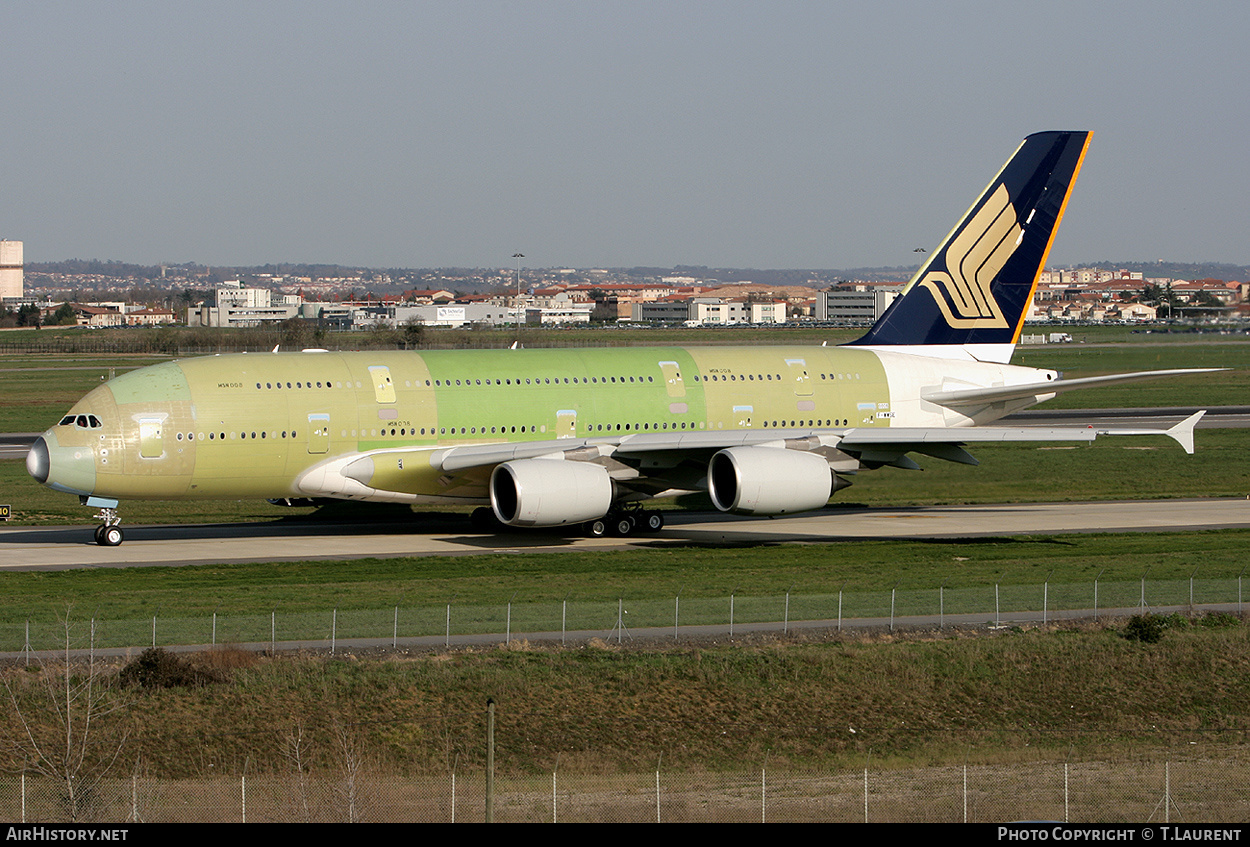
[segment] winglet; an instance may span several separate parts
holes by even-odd
[[[1168,429],[1165,434],[1177,441],[1188,454],[1193,454],[1195,450],[1194,441],[1194,430],[1197,423],[1205,414],[1206,410],[1201,410]]]

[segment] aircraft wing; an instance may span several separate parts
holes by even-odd
[[[305,473],[297,485],[307,496],[373,497],[380,492],[404,493],[410,475],[432,472],[442,474],[450,491],[463,487],[465,500],[483,497],[488,474],[499,465],[523,460],[544,459],[602,465],[616,481],[652,493],[673,489],[700,489],[707,460],[715,453],[733,448],[768,448],[818,454],[833,471],[852,472],[863,466],[919,467],[906,454],[917,453],[963,464],[978,464],[963,445],[978,443],[1047,442],[1091,442],[1103,435],[1164,435],[1177,441],[1188,453],[1194,453],[1193,428],[1206,412],[1198,412],[1168,429],[1129,429],[1010,427],[927,428],[906,427],[861,427],[838,429],[784,429],[723,432],[635,433],[593,438],[569,438],[514,444],[503,443],[455,446],[446,448],[398,448],[377,450],[337,457]]]

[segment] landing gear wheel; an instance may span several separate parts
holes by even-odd
[[[118,546],[124,541],[124,534],[120,526],[104,526],[98,532],[97,543],[103,546]]]
[[[625,515],[621,515],[614,518],[611,523],[612,534],[619,537],[627,537],[633,533],[636,525],[634,520],[631,516]]]
[[[583,526],[586,536],[593,538],[600,538],[606,536],[608,529],[608,525],[605,519],[602,518],[586,522]]]
[[[97,545],[103,546],[104,542],[102,537],[104,532],[107,527],[104,524],[96,527],[94,534],[94,540]]]
[[[656,511],[644,512],[641,527],[643,531],[650,533],[658,532],[663,528],[664,524],[663,513]]]

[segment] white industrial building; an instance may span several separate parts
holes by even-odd
[[[283,295],[264,288],[243,288],[239,282],[227,282],[216,290],[216,306],[201,305],[188,311],[188,325],[195,326],[251,327],[279,323],[299,315],[302,298],[297,295]]]

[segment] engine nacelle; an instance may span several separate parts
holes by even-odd
[[[521,527],[558,526],[602,518],[607,513],[612,503],[613,485],[606,469],[599,465],[554,459],[523,459],[500,464],[492,473],[490,484],[490,499],[495,516],[504,524]]]
[[[719,510],[748,514],[779,514],[811,510],[823,507],[830,498],[833,488],[833,473],[826,460],[818,454],[772,447],[735,447],[722,450],[712,456],[708,468],[708,487],[713,502]]]

